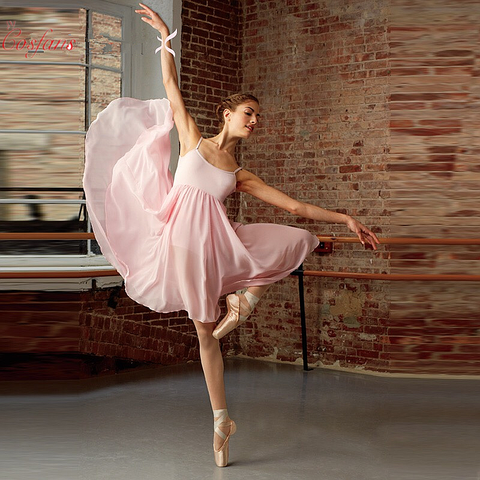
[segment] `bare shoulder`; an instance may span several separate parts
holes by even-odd
[[[254,181],[261,181],[261,179],[257,176],[251,172],[243,168],[237,172],[236,177],[237,175],[237,181],[239,182]]]
[[[267,186],[258,176],[247,170],[243,169],[237,172],[236,177],[237,183],[236,190],[241,192],[250,193],[252,194],[260,188]]]

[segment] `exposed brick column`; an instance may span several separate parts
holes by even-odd
[[[242,84],[241,49],[240,29],[241,23],[241,8],[237,0],[223,1],[212,0],[200,1],[187,0],[182,2],[182,55],[180,76],[182,93],[188,110],[195,119],[202,133],[207,136],[215,135],[218,131],[218,123],[215,118],[215,108],[221,99],[238,92]]]
[[[211,0],[187,0],[182,2],[182,54],[180,76],[181,88],[187,109],[194,118],[203,136],[208,137],[216,135],[219,129],[219,124],[215,115],[215,108],[221,100],[231,95],[242,91],[243,70],[242,65],[242,39],[243,11],[241,2],[234,0],[225,1]],[[234,194],[227,199],[226,204],[229,217],[234,220],[240,211],[239,194]],[[238,352],[238,346],[235,335],[231,335],[221,343],[225,352],[234,353]],[[224,307],[223,299],[220,304]]]

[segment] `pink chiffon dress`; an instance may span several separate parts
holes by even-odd
[[[124,279],[128,297],[158,312],[188,311],[189,318],[205,322],[215,322],[220,314],[218,302],[222,295],[247,287],[266,285],[288,276],[318,244],[318,239],[308,232],[297,228],[273,224],[242,224],[229,221],[223,201],[236,189],[236,171],[227,171],[216,167],[201,155],[198,146],[179,159],[174,179],[169,170],[171,148],[169,135],[173,122],[169,101],[165,99],[143,101],[130,98],[121,98],[112,102],[91,125],[86,138],[84,185],[88,213],[98,243],[104,255]]]

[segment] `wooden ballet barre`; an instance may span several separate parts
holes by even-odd
[[[47,232],[43,233],[39,232],[0,232],[0,240],[94,240],[95,236],[93,232]],[[480,245],[480,238],[465,239],[457,238],[444,239],[434,238],[424,238],[400,237],[398,238],[380,238],[380,244],[414,245]],[[320,242],[345,243],[360,243],[359,237],[341,237],[316,235]]]
[[[395,281],[475,281],[480,281],[480,275],[454,274],[384,274],[366,273],[344,272],[320,271],[308,270],[304,270],[302,275],[306,276],[342,278],[374,280]]]
[[[380,244],[414,245],[480,245],[480,238],[465,239],[459,238],[449,238],[445,239],[435,238],[427,238],[400,237],[396,238],[379,238]],[[341,237],[316,235],[320,242],[345,243],[360,243],[359,237]]]
[[[94,240],[95,236],[93,232],[88,233],[86,232],[70,232],[44,233],[36,232],[38,233],[30,232],[10,232],[8,233],[0,232],[0,240]]]
[[[385,274],[304,270],[302,275],[307,276],[374,280],[397,281],[480,281],[480,275],[448,274]],[[104,270],[60,271],[0,272],[0,278],[78,278],[108,276],[115,276],[120,275],[114,269]],[[0,232],[0,240],[95,240],[94,232],[27,232]],[[380,244],[427,245],[480,245],[480,238],[467,239],[453,238],[449,239],[407,238],[380,238]],[[360,243],[359,237],[340,237],[316,235],[320,242],[345,243]]]
[[[343,272],[317,271],[303,270],[303,276],[359,279],[393,281],[480,281],[480,275],[444,274],[379,274],[361,273]],[[0,272],[0,279],[11,278],[82,278],[93,277],[116,276],[120,274],[115,270],[108,269],[108,270],[61,271],[32,271],[28,272],[24,271],[20,272]]]
[[[365,273],[347,272],[315,271],[306,270],[302,272],[304,276],[359,279],[374,280],[397,281],[480,281],[480,275],[448,274],[383,274]],[[455,238],[447,239],[417,238],[407,237],[405,238],[380,238],[380,244],[415,245],[480,245],[480,238],[466,239]],[[316,235],[320,242],[345,243],[360,243],[359,237],[339,237]]]
[[[112,276],[118,276],[120,275],[116,270],[108,269],[103,270],[95,270],[73,271],[38,271],[4,272],[0,272],[0,279],[29,279],[38,278],[42,279],[49,278],[90,278]]]

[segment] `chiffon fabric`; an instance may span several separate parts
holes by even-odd
[[[317,238],[304,230],[275,224],[243,224],[229,221],[223,201],[236,189],[236,173],[215,167],[200,153],[201,137],[198,146],[179,159],[174,180],[169,170],[171,148],[169,135],[173,122],[169,101],[164,99],[142,101],[130,98],[121,98],[112,102],[91,125],[86,138],[86,162],[84,180],[87,207],[97,241],[104,255],[124,279],[126,292],[135,301],[159,312],[187,311],[190,318],[205,322],[216,322],[220,312],[218,301],[220,296],[245,287],[266,285],[279,280],[290,274],[318,244]]]

